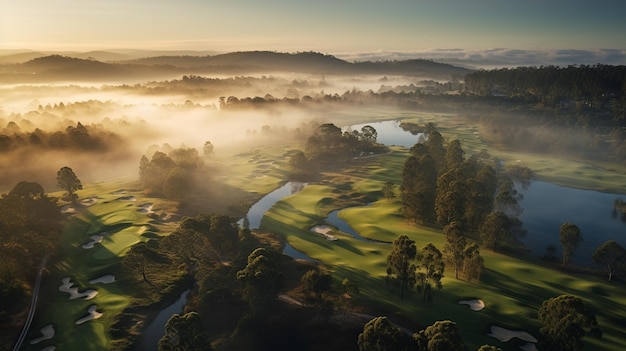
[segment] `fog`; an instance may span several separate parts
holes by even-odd
[[[43,84],[13,84],[0,86],[0,136],[10,138],[0,141],[0,191],[5,192],[22,180],[39,182],[48,191],[56,191],[56,171],[65,165],[71,167],[83,182],[91,182],[138,178],[138,159],[156,146],[167,144],[175,148],[183,146],[200,150],[207,140],[214,145],[216,156],[226,155],[233,150],[253,146],[277,135],[283,138],[292,130],[301,130],[313,121],[324,121],[341,112],[337,109],[318,105],[310,108],[284,105],[268,108],[245,108],[227,109],[219,103],[232,96],[238,99],[260,97],[278,100],[341,94],[347,91],[378,91],[384,86],[403,86],[420,84],[416,78],[375,76],[351,77],[284,74],[271,76],[203,77],[196,82],[186,77],[162,81],[149,81],[131,86],[123,84],[101,83]],[[59,132],[69,135],[68,129],[77,128],[79,122],[85,128],[95,146],[72,145],[54,148],[32,142],[33,134],[53,140]]]

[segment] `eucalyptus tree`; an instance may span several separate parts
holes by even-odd
[[[67,192],[66,197],[68,200],[73,202],[76,201],[77,195],[74,193],[78,190],[83,189],[81,182],[74,172],[70,167],[65,166],[60,169],[57,173],[57,186]]]
[[[541,336],[540,343],[542,350],[554,350],[573,351],[582,350],[583,346],[582,338],[587,334],[599,337],[603,334],[598,326],[596,319],[595,314],[586,309],[582,300],[578,297],[570,295],[561,295],[544,301],[538,312],[538,319],[542,326],[540,329]]]
[[[389,284],[400,287],[400,298],[403,299],[405,290],[412,287],[415,283],[415,268],[413,262],[417,253],[417,249],[414,241],[409,239],[407,235],[402,235],[393,241],[391,253],[387,256],[387,274],[386,279]]]
[[[595,250],[592,256],[592,260],[597,264],[606,266],[608,275],[608,280],[611,281],[614,274],[616,270],[626,266],[626,250],[614,240],[609,240],[604,243]]]
[[[415,276],[416,285],[418,292],[422,294],[422,301],[424,302],[432,300],[435,289],[439,290],[443,287],[441,281],[445,269],[445,265],[442,254],[431,242],[422,248],[416,255],[416,260],[417,262]]]
[[[560,228],[559,235],[560,242],[563,247],[563,254],[562,263],[565,265],[569,263],[571,256],[573,256],[576,250],[579,246],[583,239],[580,229],[577,225],[567,222],[562,224]]]
[[[380,316],[372,319],[365,324],[363,330],[358,336],[357,342],[359,351],[375,351],[398,350],[415,350],[414,343],[411,342],[410,338],[397,327],[392,324],[386,317]]]

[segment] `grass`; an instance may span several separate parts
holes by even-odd
[[[450,319],[456,322],[469,349],[475,349],[484,344],[491,344],[505,349],[516,349],[520,344],[518,339],[503,343],[487,335],[492,324],[515,330],[525,330],[538,337],[539,328],[536,313],[544,300],[562,294],[571,294],[581,297],[588,308],[595,312],[604,334],[603,339],[584,338],[590,350],[623,350],[626,333],[622,327],[626,321],[626,297],[622,292],[625,287],[623,283],[607,283],[604,277],[569,273],[540,261],[514,257],[482,250],[486,268],[479,283],[454,279],[454,272],[447,271],[443,283],[444,289],[436,293],[433,303],[424,304],[414,291],[402,300],[385,285],[386,258],[391,248],[389,244],[363,242],[336,231],[330,232],[339,239],[330,242],[306,229],[322,223],[325,217],[347,193],[358,193],[369,199],[379,199],[368,206],[359,206],[343,210],[338,214],[364,237],[389,242],[401,235],[408,235],[419,248],[430,242],[442,250],[444,238],[440,228],[411,225],[399,215],[399,202],[395,200],[388,201],[380,198],[382,185],[387,180],[398,183],[400,169],[401,149],[391,154],[372,158],[367,166],[353,165],[340,175],[334,175],[332,181],[308,186],[299,193],[279,201],[266,214],[261,224],[262,229],[283,235],[293,247],[332,269],[336,280],[347,278],[357,283],[362,294],[359,300],[370,312],[388,314],[392,319],[400,313],[410,324],[424,327],[438,320]],[[460,299],[481,298],[488,306],[481,312],[472,311],[467,306],[457,304]]]
[[[37,350],[48,345],[55,345],[57,349],[70,350],[100,350],[111,349],[111,340],[108,333],[116,318],[133,301],[130,293],[133,285],[118,276],[113,284],[89,284],[90,280],[112,273],[129,247],[141,241],[149,241],[150,234],[159,233],[163,228],[159,229],[150,217],[137,211],[139,204],[156,201],[144,197],[139,193],[132,193],[136,201],[121,201],[117,199],[122,195],[112,194],[118,188],[114,185],[105,186],[96,184],[87,191],[79,193],[82,198],[97,196],[98,200],[94,205],[83,209],[69,220],[69,224],[63,234],[61,252],[57,259],[49,264],[40,296],[40,307],[38,315],[27,340],[38,337],[40,328],[51,323],[55,330],[54,338],[35,345],[26,344],[26,350]],[[80,292],[93,288],[99,292],[93,299],[87,301],[82,299],[68,300],[69,294],[57,291],[63,277],[69,277]],[[104,313],[101,318],[78,325],[74,322],[87,314],[87,309],[94,304],[98,306],[97,311]],[[106,232],[102,242],[91,249],[83,249],[82,245],[90,240],[90,236]]]

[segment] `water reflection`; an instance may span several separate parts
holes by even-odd
[[[559,256],[563,250],[559,240],[559,230],[562,223],[569,222],[575,224],[580,228],[583,236],[583,241],[575,253],[572,262],[585,265],[592,265],[591,256],[597,247],[608,240],[616,240],[621,246],[626,246],[626,224],[613,214],[615,199],[623,195],[584,190],[564,187],[541,181],[535,181],[526,189],[521,191],[524,197],[520,204],[524,208],[521,218],[528,233],[526,237],[521,240],[532,252],[536,256],[544,256],[548,245],[555,245]]]
[[[245,222],[250,230],[258,229],[260,227],[260,223],[266,211],[270,209],[276,202],[287,196],[292,195],[302,190],[308,183],[294,182],[289,182],[263,197],[250,208],[245,219],[240,220],[240,226]]]

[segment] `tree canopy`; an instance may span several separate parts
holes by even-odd
[[[59,187],[67,192],[66,198],[71,201],[75,201],[77,197],[75,191],[83,189],[82,184],[72,169],[66,166],[60,169],[57,173],[57,184]]]
[[[400,288],[400,298],[403,299],[405,290],[412,287],[415,282],[415,278],[414,267],[412,263],[415,258],[417,251],[414,241],[409,239],[407,235],[402,235],[393,241],[391,253],[387,256],[387,282]]]
[[[595,315],[586,309],[581,299],[571,295],[562,295],[549,299],[543,302],[538,312],[539,321],[542,325],[540,332],[542,336],[541,343],[541,350],[553,350],[574,351],[581,350],[583,346],[582,338],[588,333],[598,337],[602,334],[598,326]]]

